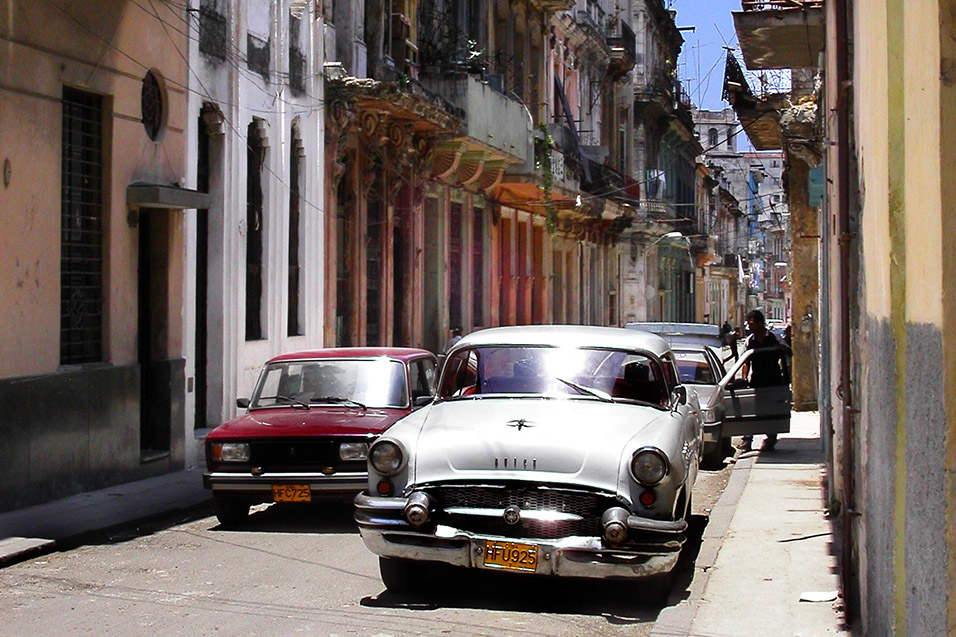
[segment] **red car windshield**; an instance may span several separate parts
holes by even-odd
[[[382,357],[374,359],[325,359],[301,361],[286,361],[267,365],[261,376],[251,404],[251,409],[328,404],[355,404],[363,407],[386,408],[404,408],[408,406],[408,395],[405,366],[401,362]]]
[[[663,405],[668,397],[660,364],[644,354],[617,350],[516,346],[499,346],[467,349],[459,351],[446,361],[439,393],[440,400],[472,396],[507,395],[521,395],[608,400],[624,399]]]

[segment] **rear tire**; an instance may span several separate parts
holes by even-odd
[[[214,508],[215,514],[221,526],[228,528],[235,527],[246,521],[250,507],[248,503],[240,500],[220,498],[214,498]]]
[[[426,565],[419,562],[404,559],[379,557],[379,567],[382,580],[389,592],[400,594],[411,593],[421,590],[424,586],[426,571]]]

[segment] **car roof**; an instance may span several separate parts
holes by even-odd
[[[699,323],[659,322],[636,322],[625,324],[627,329],[647,331],[660,335],[671,344],[683,343],[688,344],[700,344],[720,346],[722,341],[718,325]]]
[[[404,362],[423,356],[435,357],[429,350],[411,348],[389,347],[346,347],[344,348],[329,348],[313,350],[305,350],[281,354],[270,359],[267,363],[271,363],[296,360],[359,358],[390,357]]]
[[[467,335],[457,342],[451,351],[467,347],[500,345],[515,346],[559,346],[632,350],[642,350],[660,357],[670,349],[665,340],[655,334],[613,327],[580,326],[568,325],[537,325],[533,326],[501,327],[484,329]]]

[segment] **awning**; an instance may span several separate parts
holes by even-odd
[[[209,207],[211,199],[209,194],[173,185],[151,184],[138,183],[127,185],[127,202],[129,207],[140,209],[158,209],[171,210],[194,209],[205,209]]]

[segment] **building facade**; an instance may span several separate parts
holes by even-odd
[[[185,259],[189,274],[181,307],[185,325],[186,429],[189,463],[203,463],[203,432],[237,415],[236,398],[250,395],[262,364],[277,353],[323,345],[324,174],[320,169],[324,149],[323,18],[320,5],[302,0],[193,0],[178,24],[189,31],[186,129],[188,155],[187,178],[192,187],[208,194],[208,207],[186,214]]]
[[[16,0],[8,4],[0,21],[0,65],[5,70],[0,90],[0,160],[3,164],[2,208],[12,213],[13,230],[0,239],[0,260],[7,275],[0,284],[0,320],[6,329],[0,344],[0,441],[0,454],[9,469],[0,480],[0,511],[85,490],[183,468],[185,460],[186,327],[181,313],[189,277],[185,256],[188,210],[206,205],[206,196],[187,188],[188,90],[184,13],[169,4],[160,4],[153,13],[132,2],[93,2],[54,9]],[[166,32],[167,22],[181,28]]]

